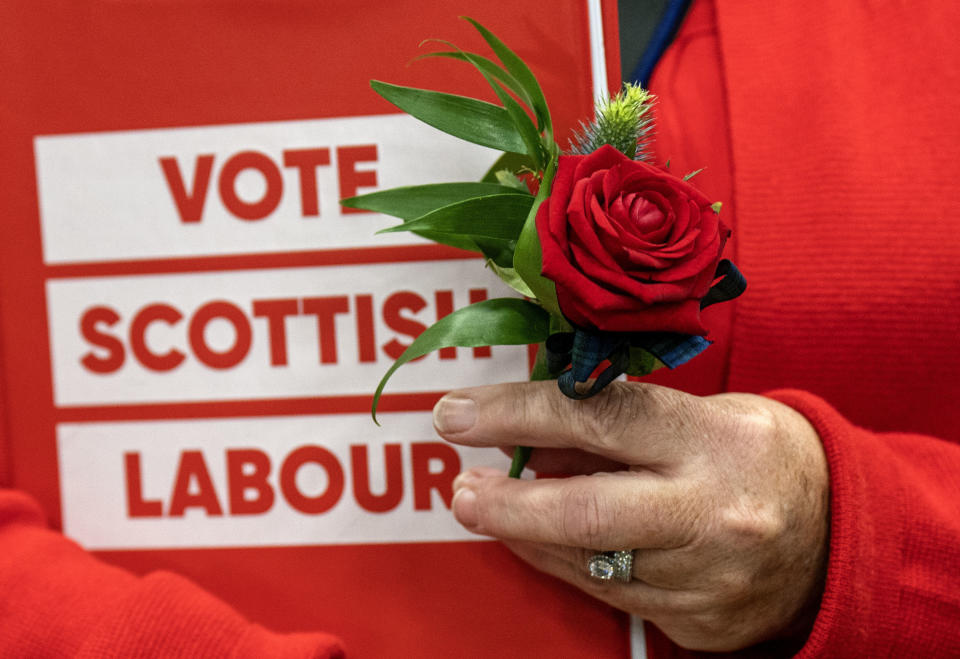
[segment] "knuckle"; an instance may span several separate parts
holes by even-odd
[[[692,593],[688,592],[673,598],[669,609],[661,613],[666,615],[671,638],[679,645],[689,650],[708,651],[718,651],[731,648],[726,647],[728,639],[736,624],[735,617],[725,608],[717,605],[716,601],[703,593]]]
[[[692,617],[689,622],[695,631],[694,635],[698,641],[687,646],[691,649],[712,652],[727,652],[737,649],[741,646],[740,639],[745,636],[745,621],[725,610],[714,608],[702,612]]]
[[[721,604],[731,605],[742,601],[746,598],[750,597],[754,590],[753,577],[744,570],[738,569],[726,569],[715,575],[712,590],[716,601]]]
[[[746,549],[776,543],[786,531],[787,524],[785,519],[776,506],[757,502],[745,502],[725,509],[722,513],[723,534],[733,546]]]
[[[715,637],[729,631],[729,626],[730,622],[727,616],[716,608],[711,607],[700,611],[691,618],[703,637]]]
[[[535,501],[524,500],[518,503],[502,486],[502,478],[496,479],[484,479],[474,485],[473,489],[476,495],[475,507],[476,523],[476,529],[484,533],[498,537],[515,537],[519,526],[527,519],[527,511],[535,505]]]
[[[622,394],[610,386],[603,394],[589,399],[587,404],[572,405],[574,411],[572,415],[572,430],[585,441],[600,447],[607,448],[614,443],[615,435],[621,435],[624,424],[622,418],[624,411],[624,402]]]
[[[721,434],[725,437],[733,436],[761,451],[776,444],[782,433],[782,419],[770,401],[754,394],[722,394],[710,397],[707,402],[713,406],[713,418],[725,420],[725,431]]]
[[[608,508],[595,490],[582,486],[583,480],[579,478],[571,478],[569,486],[564,489],[559,501],[560,517],[559,521],[561,536],[574,546],[598,549],[603,549],[611,526]]]
[[[599,394],[583,401],[566,401],[573,413],[569,414],[571,422],[571,430],[586,443],[595,448],[607,451],[616,451],[623,446],[624,438],[635,430],[635,423],[649,413],[653,404],[651,388],[642,386],[631,386],[626,383],[614,382]]]
[[[713,604],[713,600],[709,596],[702,592],[697,590],[680,590],[674,591],[664,612],[675,618],[688,619],[695,619],[702,614],[712,608]]]
[[[540,389],[524,388],[508,398],[508,417],[521,436],[528,436],[534,434],[537,429],[537,419],[544,404],[549,405],[549,401],[544,401]]]
[[[763,406],[753,406],[747,414],[750,423],[753,428],[755,433],[765,437],[776,437],[780,432],[780,417],[770,408],[765,405]]]
[[[708,492],[694,490],[687,491],[685,496],[679,497],[672,512],[672,518],[676,547],[698,548],[708,543],[713,533],[713,523],[712,519],[714,504]]]

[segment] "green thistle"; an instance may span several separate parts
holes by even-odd
[[[623,89],[613,98],[597,101],[594,120],[588,124],[581,122],[581,130],[575,133],[569,149],[572,154],[587,155],[607,143],[628,157],[635,160],[645,160],[649,158],[648,147],[653,126],[650,111],[655,98],[652,94],[638,85],[625,83]]]

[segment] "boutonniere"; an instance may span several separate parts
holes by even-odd
[[[576,400],[594,395],[622,374],[642,376],[664,366],[675,369],[710,346],[700,314],[706,306],[735,298],[745,290],[745,280],[733,264],[720,256],[730,231],[721,217],[721,203],[707,198],[689,181],[696,172],[680,177],[650,162],[652,96],[639,86],[628,84],[614,97],[597,102],[593,119],[583,123],[564,153],[558,146],[545,97],[533,73],[519,57],[483,25],[466,18],[480,32],[496,59],[450,47],[425,56],[457,59],[476,68],[497,95],[500,105],[472,98],[372,81],[371,88],[398,108],[448,134],[504,152],[479,182],[429,184],[391,189],[343,200],[344,205],[388,214],[404,220],[383,232],[410,231],[436,242],[481,253],[487,265],[522,297],[485,300],[457,310],[423,331],[387,371],[373,396],[373,419],[386,382],[401,365],[443,347],[539,344],[531,379],[557,379],[561,392]],[[518,478],[531,450],[518,446],[510,474]]]

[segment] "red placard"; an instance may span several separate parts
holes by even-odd
[[[591,112],[596,70],[618,82],[615,2],[605,2],[593,29],[587,0],[569,0],[542,7],[514,3],[279,0],[275,2],[16,2],[0,6],[0,59],[7,64],[0,82],[3,224],[0,246],[0,465],[0,480],[37,497],[55,524],[104,559],[138,572],[172,568],[221,596],[254,620],[278,630],[322,629],[341,635],[354,657],[411,656],[619,656],[629,652],[627,619],[569,587],[532,572],[498,544],[470,537],[449,518],[450,481],[460,468],[504,458],[448,447],[430,434],[429,410],[444,390],[465,384],[523,377],[522,349],[464,350],[430,357],[396,377],[382,403],[384,430],[368,419],[370,393],[389,363],[423,326],[477,298],[505,294],[479,261],[463,253],[403,236],[373,237],[389,218],[339,210],[337,198],[394,185],[478,177],[496,156],[487,149],[458,144],[398,112],[369,89],[369,78],[489,98],[481,78],[461,63],[444,60],[412,62],[424,37],[448,38],[467,50],[484,50],[481,38],[457,15],[474,17],[515,48],[541,79],[564,145],[571,129]]]

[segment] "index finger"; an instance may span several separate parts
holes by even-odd
[[[447,394],[434,406],[434,425],[439,435],[453,443],[472,446],[514,446],[575,448],[588,451],[622,463],[641,464],[653,468],[675,462],[688,443],[684,433],[701,414],[704,400],[669,388],[643,383],[614,382],[598,394],[586,400],[572,400],[563,395],[553,381],[538,382],[501,384],[457,390]]]

